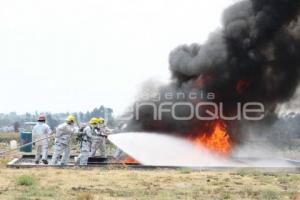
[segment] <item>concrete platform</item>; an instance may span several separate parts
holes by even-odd
[[[78,155],[72,155],[70,156],[70,160],[68,165],[60,166],[62,165],[46,165],[41,162],[39,163],[41,164],[35,164],[34,161],[35,155],[31,154],[28,154],[24,155],[20,156],[22,157],[16,158],[14,159],[7,164],[7,167],[12,168],[38,168],[53,167],[64,168],[81,167],[85,168],[88,167],[94,167],[115,166],[130,166],[134,167],[143,166],[137,163],[127,163],[119,161],[113,157],[112,156],[106,157],[108,158],[98,157],[90,157],[88,160],[88,165],[86,166],[81,166],[75,165],[75,157]],[[48,162],[50,163],[52,156],[53,155],[49,155],[48,158]]]
[[[87,166],[79,166],[75,165],[74,158],[75,160],[76,155],[70,155],[70,162],[68,165],[60,166],[59,165],[53,166],[54,165],[36,164],[34,162],[34,154],[29,154],[19,157],[21,158],[16,158],[11,161],[7,164],[7,167],[12,168],[49,168],[47,167],[61,168],[112,168],[110,167],[118,168],[139,169],[186,169],[198,171],[232,171],[241,169],[258,170],[268,172],[279,172],[300,173],[300,161],[298,160],[281,159],[277,159],[278,163],[283,161],[291,164],[288,166],[280,166],[276,165],[272,166],[268,165],[269,166],[248,166],[247,163],[254,162],[259,162],[261,158],[235,158],[236,162],[243,165],[231,166],[214,166],[204,167],[206,166],[198,167],[191,167],[169,166],[158,166],[144,165],[137,163],[125,163],[118,160],[111,156],[106,158],[100,157],[93,157],[89,158]],[[50,161],[53,155],[48,155],[48,161]],[[271,159],[270,162],[274,162],[275,159]],[[263,160],[266,161],[266,159]]]

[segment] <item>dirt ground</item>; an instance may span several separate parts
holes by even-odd
[[[0,199],[15,199],[19,200],[34,199],[67,199],[90,200],[122,199],[126,200],[139,199],[171,199],[207,199],[267,199],[271,200],[282,199],[287,199],[300,200],[300,174],[281,172],[271,173],[271,172],[241,169],[230,172],[193,171],[188,169],[170,170],[165,169],[149,170],[135,170],[129,169],[125,166],[120,169],[109,167],[105,169],[60,169],[50,168],[28,169],[10,169],[5,167],[6,160],[2,160],[0,170]]]

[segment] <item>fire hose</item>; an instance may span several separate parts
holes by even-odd
[[[42,138],[38,139],[29,143],[28,143],[21,145],[20,145],[15,148],[8,150],[0,152],[0,157],[2,157],[6,155],[7,153],[12,152],[21,148],[28,146],[37,142],[42,141],[47,139],[52,138],[56,136],[55,134],[50,134],[52,135]],[[107,138],[107,135],[103,134],[98,135],[101,137]],[[78,126],[78,121],[77,124]],[[72,133],[71,136],[73,135]]]
[[[54,137],[55,137],[55,134],[51,134],[51,135],[37,140],[33,141],[32,142],[17,146],[18,147],[9,150],[0,152],[0,156],[6,156],[4,155],[8,153],[19,149],[30,145],[35,143],[41,141]]]

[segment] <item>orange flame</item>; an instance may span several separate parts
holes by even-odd
[[[199,133],[195,138],[194,135],[191,139],[194,143],[202,147],[204,147],[213,152],[217,153],[217,154],[226,156],[227,155],[231,152],[232,147],[229,135],[226,130],[226,127],[224,123],[220,122],[215,122],[213,131],[211,134],[203,133]]]
[[[124,164],[139,164],[139,162],[133,158],[129,156],[126,156],[124,159],[123,158],[121,162]]]

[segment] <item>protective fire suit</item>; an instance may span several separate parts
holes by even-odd
[[[75,124],[70,124],[65,122],[57,127],[56,132],[56,136],[55,140],[54,151],[51,162],[51,165],[58,165],[56,164],[64,165],[68,164],[70,155],[70,140],[73,134],[75,134],[78,132],[78,128],[73,125]],[[62,155],[62,160],[61,158],[60,164],[58,161],[61,155]]]
[[[98,149],[100,150],[100,155],[105,158],[107,157],[106,148],[106,140],[107,136],[110,132],[110,128],[109,130],[106,126],[99,126],[92,134],[92,143],[90,156],[92,157],[95,156]]]
[[[42,139],[41,141],[35,142],[36,151],[35,160],[36,163],[39,163],[42,154],[42,160],[45,162],[47,162],[48,154],[48,150],[49,138],[46,138],[50,136],[51,132],[52,132],[50,128],[46,123],[42,122],[38,122],[38,124],[37,124],[33,127],[32,132],[33,139],[34,141]],[[43,139],[44,137],[45,139]]]
[[[80,145],[80,153],[78,157],[77,164],[82,165],[87,165],[88,159],[91,151],[91,147],[93,134],[96,130],[95,131],[95,126],[90,125],[85,127],[81,136]]]

